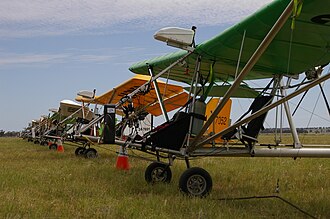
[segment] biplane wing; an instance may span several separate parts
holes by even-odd
[[[84,113],[78,109],[82,109],[82,106],[79,104],[71,100],[63,100],[60,102],[60,106],[59,113],[61,117],[61,119],[71,116],[74,118],[76,117],[81,118],[85,118],[86,120],[90,120],[94,117],[94,113],[93,112],[89,110],[89,108],[85,106],[84,109]]]
[[[292,15],[294,18],[289,18],[259,60],[254,66],[252,70],[245,78],[245,80],[253,79],[270,78],[277,74],[284,75],[296,75],[316,66],[324,65],[330,62],[330,1],[318,0],[303,0],[305,1],[295,1],[300,4],[295,8],[296,13]],[[205,77],[207,77],[211,65],[214,64],[215,81],[230,81],[234,79],[238,62],[240,59],[240,69],[246,64],[253,53],[264,38],[282,12],[289,3],[289,0],[276,0],[265,7],[218,35],[209,40],[197,45],[193,53],[181,63],[172,68],[169,75],[163,75],[171,79],[182,82],[190,83],[195,67],[196,60],[200,55],[201,61],[200,73]],[[151,66],[156,74],[163,70],[172,63],[187,54],[187,51],[180,50],[180,51],[133,64],[130,68],[131,71],[138,74],[148,74],[147,63]],[[301,14],[299,8],[302,2]],[[240,57],[241,47],[242,52]]]
[[[109,104],[115,104],[117,103],[128,94],[130,93],[150,80],[150,76],[137,75],[132,78],[126,81],[109,91],[103,94],[92,99],[90,99],[79,96],[76,97],[76,101],[83,102],[89,102],[102,105]],[[163,98],[165,107],[168,112],[182,106],[186,103],[188,99],[188,95],[181,86],[171,84],[167,84],[161,81],[158,82],[158,83],[161,94]],[[139,108],[143,107],[149,113],[155,116],[160,116],[161,112],[156,93],[154,88],[152,84],[150,84],[150,87],[147,92],[143,95],[137,95],[132,98],[133,104],[135,108]]]

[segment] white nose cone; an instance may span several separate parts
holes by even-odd
[[[92,99],[94,96],[94,92],[93,91],[81,90],[83,91],[79,91],[77,94],[77,95],[82,97],[85,98]]]
[[[190,29],[187,29],[175,27],[166,27],[168,28],[163,28],[158,31],[154,34],[154,38],[157,40],[165,42],[170,45],[173,44],[180,46],[188,46],[192,45],[194,36],[194,31]]]

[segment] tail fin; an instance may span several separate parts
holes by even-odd
[[[208,134],[206,135],[211,135],[215,133],[217,133],[223,130],[229,126],[231,121],[230,120],[230,116],[232,101],[230,98],[227,103],[226,103],[224,107],[219,113],[214,121],[210,126],[206,133]],[[220,100],[220,98],[212,98],[208,103],[206,107],[206,117],[209,118],[218,104]],[[216,143],[222,143],[223,141],[220,137],[216,139],[213,141]]]

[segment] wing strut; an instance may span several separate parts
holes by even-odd
[[[283,103],[284,105],[285,110],[287,118],[292,134],[292,136],[294,140],[294,148],[302,148],[301,143],[299,139],[297,131],[293,121],[292,114],[291,116],[289,105],[287,101]],[[283,77],[280,81],[281,84],[280,91],[284,99],[285,98],[287,97],[287,93],[285,89],[283,88],[284,86]]]
[[[156,79],[152,81],[152,82],[154,86],[157,98],[163,115],[167,123],[169,120],[169,118],[167,113],[166,110],[161,94],[159,88],[158,84]],[[153,71],[152,66],[151,67],[148,63],[147,66],[148,64],[148,70],[151,77],[154,77],[154,75]]]
[[[324,100],[328,110],[329,115],[330,117],[330,107],[325,94],[324,91],[323,87],[322,87],[320,83],[319,86],[321,90],[321,92],[323,96]]]
[[[293,8],[293,0],[288,4],[288,5],[276,22],[269,32],[265,37],[256,50],[242,70],[232,85],[228,90],[217,106],[214,111],[204,125],[199,133],[195,138],[191,145],[187,149],[187,153],[191,152],[197,148],[198,142],[219,113],[225,105],[234,91],[237,89],[241,82],[244,78],[251,70],[272,41],[276,35],[281,29],[287,20],[290,16]]]
[[[172,68],[176,65],[184,60],[194,52],[192,51],[187,51],[189,52],[185,55],[181,57],[181,58],[174,62],[169,66],[156,75],[151,78],[150,81],[149,81],[142,85],[138,88],[129,94],[124,98],[121,100],[116,104],[116,108],[128,101],[131,98],[142,91],[142,92],[145,91],[146,85],[147,87],[149,83],[154,81],[157,79]]]

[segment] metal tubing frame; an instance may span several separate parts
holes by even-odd
[[[84,120],[86,116],[85,113],[85,105],[83,101],[82,103],[82,115]]]
[[[157,151],[170,154],[177,155],[181,157],[184,155],[179,151],[163,148],[158,147],[154,147],[147,145],[143,148],[150,150]],[[130,148],[137,148],[142,149],[142,144],[141,144],[130,142],[128,145],[127,142],[120,140],[115,140],[115,144],[120,145],[122,147],[126,147],[126,146]]]
[[[144,90],[145,86],[147,86],[150,82],[154,82],[155,81],[161,76],[172,68],[176,65],[181,62],[193,53],[193,51],[189,51],[186,55],[183,56],[179,59],[166,68],[155,76],[151,76],[151,77],[150,81],[146,82],[131,93],[127,95],[127,98],[118,102],[115,107],[116,108],[123,104],[135,95],[139,93],[140,91]],[[82,129],[79,130],[79,134],[82,132],[86,131],[87,129],[95,124],[103,118],[104,117],[103,115],[93,120],[86,126]],[[161,101],[160,103],[162,103]]]
[[[51,129],[46,132],[45,133],[47,136],[50,131],[58,129],[57,128],[57,126],[62,124],[66,121],[72,118],[73,118],[73,116],[77,114],[81,110],[82,110],[83,118],[84,120],[85,118],[85,106],[84,102],[82,102],[82,106],[77,110],[70,115],[66,118],[63,120],[58,123],[60,124],[56,124],[58,125],[53,128],[55,129]],[[95,93],[96,91],[94,88],[93,93],[93,99],[92,97],[88,103],[87,102],[87,107],[92,103],[95,97]],[[60,117],[61,119],[61,115],[60,113]]]
[[[104,115],[102,115],[98,117],[89,122],[89,124],[88,124],[83,128],[79,130],[78,131],[79,134],[85,131],[89,128],[96,124],[98,122],[103,119]]]
[[[156,79],[152,81],[152,82],[154,86],[157,98],[160,105],[161,110],[164,117],[167,123],[169,120],[169,118],[164,104],[163,99],[160,92],[157,80]],[[154,75],[152,68],[149,64],[148,66],[148,70],[151,77],[155,76]]]
[[[162,75],[168,71],[176,65],[181,62],[193,53],[193,51],[189,51],[188,53],[166,68],[155,76],[151,75],[151,80],[142,85],[134,91],[127,95],[128,98],[125,99],[118,102],[115,107],[117,108],[118,107],[124,103],[132,97],[138,93],[142,90],[144,90],[145,86],[147,86],[150,82],[154,82],[157,79]],[[79,130],[79,133],[86,131],[87,129],[95,124],[103,118],[103,115],[93,120],[86,126],[83,129]],[[161,104],[162,106],[163,102],[163,101],[159,101]],[[80,109],[74,113],[74,114],[79,112]],[[158,97],[157,91],[156,89],[157,99]],[[167,116],[167,120],[168,122],[168,118]],[[149,65],[148,68],[149,70]],[[158,90],[159,92],[159,89]]]
[[[188,110],[189,113],[194,113],[195,109],[195,105],[194,104],[196,100],[197,89],[198,85],[199,71],[200,73],[201,59],[199,55],[196,60],[195,70],[194,77],[192,83],[192,85],[194,80],[195,82],[194,91],[193,100],[191,105]],[[190,141],[190,136],[192,131],[193,121],[193,117],[190,117],[189,130],[188,128],[187,139],[186,144],[189,145]],[[190,96],[191,94],[191,90],[189,95]],[[190,89],[192,90],[192,86]]]
[[[188,51],[188,53],[176,61],[174,62],[170,65],[155,76],[152,76],[150,80],[151,81],[149,81],[145,83],[129,94],[124,99],[120,101],[116,104],[116,108],[128,101],[131,98],[135,95],[142,91],[144,91],[146,86],[148,86],[149,83],[154,81],[157,79],[172,68],[176,65],[184,60],[192,54],[193,54],[193,51]],[[148,66],[148,63],[147,64]]]
[[[289,124],[291,131],[294,142],[294,148],[300,148],[302,147],[298,135],[295,125],[293,121],[293,118],[290,111],[289,105],[287,101],[286,101],[282,104],[284,104],[285,112],[286,112],[287,120]],[[281,83],[281,87],[280,88],[281,94],[284,98],[287,97],[287,93],[284,87],[283,77],[280,82]]]
[[[157,79],[176,65],[184,60],[193,53],[194,50],[190,50],[192,51],[188,51],[188,53],[179,59],[163,70],[155,76],[153,76],[153,72],[151,71],[150,70],[152,66],[151,66],[147,63],[149,74],[151,75],[151,79],[129,94],[123,99],[118,102],[115,106],[115,108],[119,108],[118,107],[126,102],[134,96],[140,92],[145,90],[149,83],[153,82],[156,90],[157,97],[159,101],[161,108],[162,112],[167,122],[169,119],[167,113],[164,113],[167,111],[163,111],[165,108],[162,101],[160,101],[161,99],[161,94],[160,96],[157,92],[158,83],[154,83]],[[123,150],[125,150],[126,144],[126,142],[115,141],[115,143],[120,145],[120,149]],[[128,145],[130,146],[134,143],[130,143]],[[138,147],[136,144],[135,147]],[[168,150],[167,153],[170,153]],[[159,89],[158,87],[158,91],[159,93]],[[147,148],[150,149],[152,148]]]
[[[142,147],[148,150],[154,150],[158,152],[166,153],[186,158],[203,156],[204,157],[208,156],[217,157],[284,157],[290,157],[297,158],[295,157],[314,158],[330,158],[330,148],[320,148],[326,145],[314,145],[309,148],[290,148],[286,147],[278,148],[260,148],[251,150],[245,147],[229,147],[225,146],[219,147],[213,147],[199,148],[195,150],[188,154],[183,151],[178,151],[164,148],[156,147],[155,148],[149,145],[143,146],[137,143],[130,143],[128,147],[133,148],[142,149]],[[213,136],[207,139],[203,142],[201,144],[209,142],[211,138],[215,138],[230,131],[230,130],[239,126],[253,119],[288,100],[321,83],[326,80],[330,79],[330,72],[325,75],[315,80],[310,83],[277,101],[258,111],[246,118],[221,132],[216,134],[218,136]],[[123,146],[128,144],[124,141],[116,140],[116,144]],[[319,149],[314,147],[319,146]]]
[[[255,149],[251,151],[247,148],[241,147],[232,147],[228,148],[224,147],[218,147],[214,148],[200,148],[194,151],[190,156],[193,157],[203,156],[216,157],[294,157],[317,158],[330,158],[330,148],[314,148],[316,147],[308,148],[263,148]]]
[[[193,113],[195,109],[194,104],[196,100],[196,97],[198,85],[198,81],[200,70],[201,62],[201,58],[199,55],[196,60],[197,65],[196,65],[195,69],[194,80],[195,85],[194,86],[194,91],[193,95],[194,94],[192,103],[194,103],[189,108],[189,112],[192,112]]]
[[[287,101],[293,98],[307,90],[321,83],[326,80],[330,79],[330,72],[325,75],[313,81],[309,84],[304,86],[304,87],[299,89],[277,101],[263,108],[238,122],[218,133],[217,133],[210,137],[197,144],[195,149],[205,144],[206,144],[214,139],[227,133],[239,126],[261,115],[266,112]],[[188,151],[192,153],[193,150]]]
[[[321,84],[319,84],[320,89],[324,100],[328,110],[329,115],[330,117],[330,106],[327,100],[327,98],[324,92],[324,90]]]
[[[330,158],[330,148],[315,148],[315,144],[312,148],[263,148],[255,149],[251,151],[247,148],[243,147],[214,147],[200,148],[191,153],[188,157],[179,151],[164,148],[154,147],[147,145],[143,147],[148,150],[170,154],[189,159],[189,157],[251,157],[288,157],[321,158]],[[126,145],[130,148],[135,149],[142,149],[142,144],[134,143],[130,142],[128,146],[126,142],[121,140],[117,140],[114,142],[122,147]]]
[[[200,132],[192,143],[187,149],[187,152],[190,152],[194,150],[199,146],[198,141],[203,135],[214,120],[218,114],[222,109],[231,96],[233,92],[235,92],[241,82],[244,78],[251,70],[256,63],[272,41],[276,35],[280,30],[290,16],[293,8],[293,0],[290,1],[290,2],[268,33],[258,47],[247,63],[242,70],[232,85],[227,91],[211,115],[202,128]]]
[[[254,157],[297,157],[316,158],[330,158],[330,148],[274,148],[270,149],[266,148],[261,148],[259,149],[255,149],[252,153]]]
[[[77,110],[71,114],[63,120],[58,123],[57,125],[50,129],[46,131],[45,131],[44,135],[48,135],[49,132],[53,130],[57,130],[58,126],[61,125],[68,120],[72,118],[74,118],[72,117],[81,111],[81,110],[84,111],[83,105],[82,107],[81,107]],[[60,116],[61,118],[61,113]]]
[[[197,73],[197,65],[201,64],[200,63],[200,56],[198,56],[198,58],[196,60],[195,64],[196,68],[195,66],[194,74],[191,81],[191,84],[193,84],[196,79]],[[189,101],[189,100],[191,97],[193,86],[190,86],[189,93],[187,101]]]

